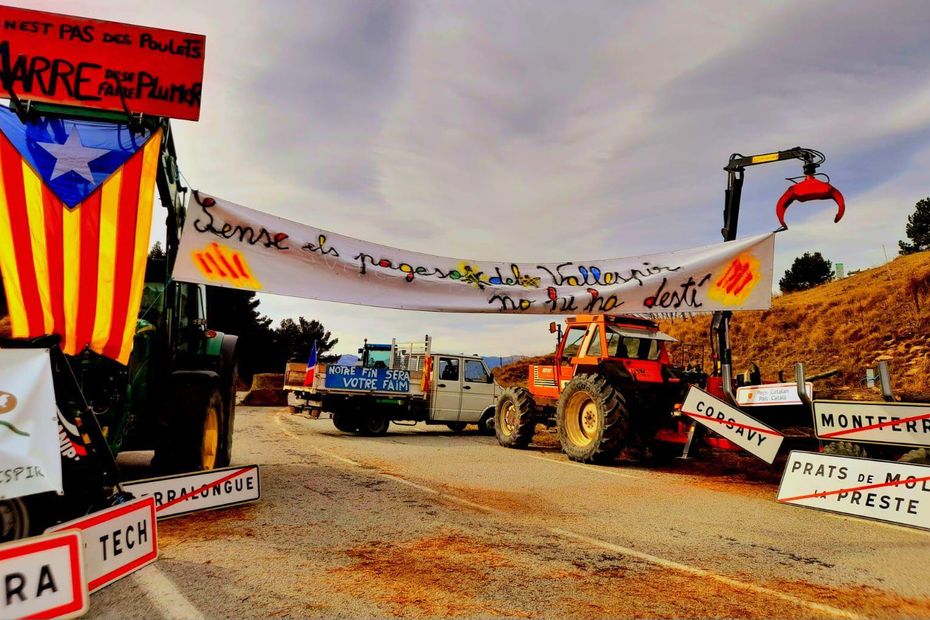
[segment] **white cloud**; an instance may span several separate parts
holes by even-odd
[[[428,253],[489,260],[549,261],[620,256],[701,245],[719,240],[725,175],[721,170],[731,152],[753,153],[799,145],[821,149],[829,156],[824,169],[847,197],[847,219],[834,226],[830,204],[806,203],[789,208],[789,230],[778,237],[777,276],[802,252],[814,249],[853,268],[883,261],[882,244],[892,255],[914,202],[929,193],[925,171],[930,159],[930,40],[925,37],[930,10],[921,2],[782,2],[748,3],[476,1],[464,3],[338,2],[112,2],[80,0],[68,3],[69,13],[204,33],[208,36],[205,93],[200,123],[175,123],[183,173],[195,186],[240,203],[351,236]],[[261,309],[277,319],[302,314],[321,320],[350,352],[363,337],[414,339],[429,331],[442,348],[488,353],[540,352],[552,344],[544,319],[412,313],[264,296]],[[775,228],[774,203],[801,166],[781,164],[747,170],[741,228],[745,235]],[[30,7],[61,11],[60,2],[36,0]]]

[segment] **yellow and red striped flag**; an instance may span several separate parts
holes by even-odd
[[[143,288],[155,185],[162,131],[135,136],[125,125],[42,117],[24,124],[10,110],[0,110],[0,252],[0,264],[14,338],[30,338],[48,334],[60,334],[64,352],[72,355],[88,349],[126,364],[131,351]]]

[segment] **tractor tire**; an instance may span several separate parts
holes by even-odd
[[[367,414],[363,414],[360,419],[360,433],[367,436],[382,436],[386,434],[390,425],[390,421],[387,415],[383,413],[375,411]]]
[[[536,406],[531,394],[524,388],[517,387],[515,388],[505,388],[498,397],[493,424],[496,436],[501,446],[512,448],[526,448],[532,439],[536,424]]]
[[[169,473],[209,470],[218,467],[221,448],[227,441],[228,425],[224,415],[225,411],[223,400],[219,387],[201,382],[185,382],[175,388],[171,399],[174,416],[169,420],[169,426],[156,451],[155,461],[159,469]]]
[[[925,448],[918,448],[911,450],[903,455],[899,460],[899,462],[918,464],[930,465],[930,448],[923,447]]]
[[[832,455],[867,458],[868,454],[864,447],[858,444],[850,442],[838,441],[840,442],[831,442],[824,445],[823,449],[823,453]]]
[[[219,448],[216,461],[216,467],[226,467],[230,465],[232,453],[236,404],[236,386],[238,382],[238,364],[234,364],[227,379],[228,383],[227,389],[227,393],[224,398],[224,406],[225,410],[224,419],[224,433],[221,437]]]
[[[343,411],[337,411],[332,414],[332,420],[336,429],[346,433],[359,433],[359,421],[357,417],[354,413]]]
[[[453,422],[446,425],[454,434],[462,434],[466,428],[467,424],[463,422]]]
[[[478,424],[479,433],[483,435],[490,436],[495,434],[495,412],[492,410],[484,414]]]
[[[601,375],[579,374],[568,383],[562,392],[557,409],[558,436],[563,450],[572,461],[603,464],[616,459],[625,445],[629,435],[630,417],[623,396]]]
[[[12,498],[10,499],[0,500],[0,543],[4,543],[28,537],[31,533],[31,521],[29,511],[24,501],[20,498]]]

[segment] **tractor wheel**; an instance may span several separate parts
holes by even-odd
[[[601,375],[580,374],[570,381],[563,391],[557,407],[558,435],[564,452],[573,460],[588,463],[604,463],[616,458],[624,446],[629,430],[629,415],[623,396]]]
[[[221,437],[219,448],[216,461],[216,467],[225,467],[229,466],[231,459],[233,443],[234,425],[236,405],[236,386],[238,382],[238,364],[234,364],[229,379],[228,393],[225,395],[224,402],[225,413],[224,420],[224,433]]]
[[[450,422],[445,426],[448,426],[450,431],[451,431],[457,435],[460,435],[465,432],[465,426],[469,426],[463,422]]]
[[[480,434],[485,435],[495,435],[495,412],[492,410],[484,414],[478,424]]]
[[[867,458],[868,454],[864,447],[858,444],[850,442],[841,442],[831,442],[824,445],[823,453],[832,455]]]
[[[0,500],[0,544],[27,537],[30,533],[30,516],[26,505],[21,498],[12,498],[10,499]]]
[[[930,465],[930,448],[918,448],[911,450],[903,455],[899,460],[900,462]]]
[[[192,471],[209,470],[218,467],[221,448],[227,441],[228,425],[225,418],[223,398],[218,387],[197,382],[183,383],[176,387],[172,398],[173,416],[169,421],[168,431],[156,449],[156,461],[160,469],[175,473]]]
[[[512,448],[526,448],[529,444],[535,431],[536,421],[536,407],[531,395],[525,388],[505,388],[498,397],[493,424],[496,436],[501,446]]]
[[[352,413],[344,411],[337,411],[332,414],[332,420],[335,427],[339,430],[346,433],[359,433],[359,422],[357,416]]]
[[[360,430],[361,434],[369,436],[381,436],[386,434],[389,427],[390,421],[387,415],[383,413],[375,411],[361,416],[360,421]]]

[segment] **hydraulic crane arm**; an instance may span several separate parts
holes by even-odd
[[[737,153],[732,155],[724,169],[729,176],[725,193],[724,224],[721,230],[724,241],[736,240],[744,172],[747,167],[787,160],[800,160],[802,164],[803,180],[799,182],[789,178],[793,183],[777,202],[776,211],[782,230],[787,229],[784,219],[785,210],[793,201],[804,202],[811,200],[833,199],[838,207],[835,223],[841,219],[846,208],[842,194],[828,182],[816,178],[818,168],[825,160],[824,154],[814,149],[796,147],[764,154],[747,156]],[[714,313],[711,325],[711,343],[716,349],[713,374],[722,377],[723,392],[735,403],[733,390],[732,357],[728,334],[731,311],[719,311]]]
[[[748,156],[733,153],[724,169],[728,174],[728,184],[725,196],[724,226],[721,232],[725,241],[735,240],[738,222],[743,176],[746,167],[787,160],[799,160],[803,162],[802,172],[804,181],[795,182],[782,196],[777,203],[776,214],[781,225],[781,230],[787,229],[784,219],[785,210],[793,201],[804,202],[811,200],[832,199],[839,205],[835,223],[841,219],[845,211],[845,203],[842,194],[831,185],[816,178],[818,168],[825,160],[823,153],[817,150],[800,147],[795,147],[790,149],[764,154]]]

